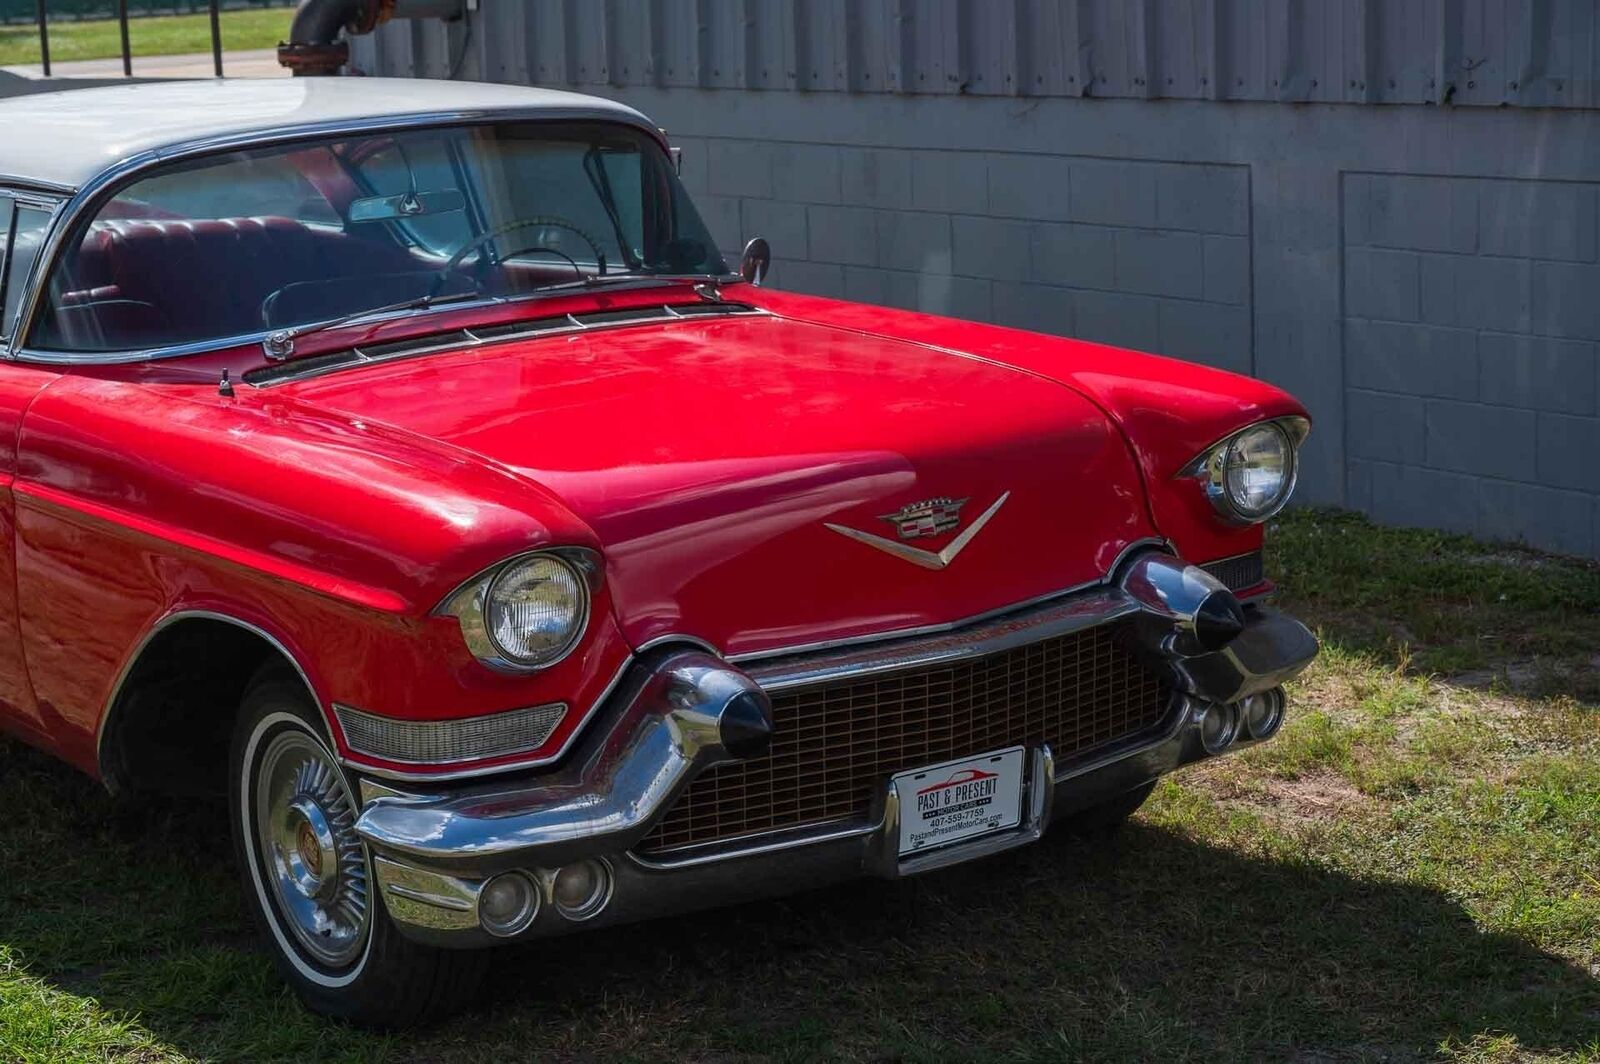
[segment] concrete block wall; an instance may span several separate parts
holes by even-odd
[[[475,77],[599,93],[639,107],[686,149],[685,177],[730,256],[753,234],[773,242],[775,283],[789,288],[1101,340],[1248,372],[1288,388],[1310,407],[1316,426],[1302,454],[1300,501],[1359,507],[1385,522],[1435,526],[1600,558],[1600,124],[1585,3],[1519,4],[1492,20],[1473,6],[1298,4],[1283,34],[1259,11],[1205,6],[1200,21],[1149,18],[1142,5],[1101,2],[988,7],[937,0],[911,4],[579,5],[533,0],[484,8],[485,31],[472,38],[461,23],[394,22],[354,42],[355,64],[376,73]]]
[[[773,284],[817,294],[856,299],[1157,351],[1245,373],[1252,371],[1249,259],[1249,174],[1239,166],[1111,160],[1075,156],[855,147],[837,144],[681,137],[685,182],[731,262],[747,239],[762,235],[774,246]]]
[[[1577,554],[1596,555],[1600,521],[1600,268],[1597,263],[1599,183],[1349,172],[1343,180],[1345,314],[1343,319],[1347,404],[1349,502],[1384,521],[1445,527]]]
[[[773,284],[793,289],[1104,341],[1258,375],[1287,387],[1309,405],[1317,423],[1305,454],[1300,499],[1359,508],[1388,523],[1438,527],[1600,558],[1600,180],[1600,114],[1509,112],[1092,101],[870,98],[828,94],[632,89],[617,94],[664,123],[685,151],[685,179],[731,259],[749,236],[764,235],[774,246]]]

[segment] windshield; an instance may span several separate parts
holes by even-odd
[[[594,276],[723,275],[727,269],[659,144],[643,132],[616,123],[524,122],[373,135],[228,154],[153,172],[117,194],[82,231],[53,271],[29,347],[78,352],[138,350],[246,336],[343,317],[391,305],[451,296],[512,297]]]

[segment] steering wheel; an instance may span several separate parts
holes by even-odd
[[[440,267],[429,293],[430,298],[437,295],[463,260],[475,250],[485,247],[505,234],[522,228],[551,227],[567,230],[581,239],[593,252],[603,271],[605,256],[603,250],[597,241],[577,225],[555,216],[535,216],[529,218],[519,219],[497,226],[469,241],[456,251],[444,265]],[[517,248],[501,259],[506,259],[536,251],[558,255],[573,265],[576,274],[581,277],[582,271],[575,259],[556,249],[541,244]]]

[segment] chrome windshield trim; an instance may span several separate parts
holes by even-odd
[[[802,655],[798,659],[776,660],[746,671],[768,693],[818,686],[841,680],[857,681],[864,678],[970,660],[1106,624],[1141,611],[1139,603],[1120,589],[1101,588],[1021,616],[1009,616],[932,638],[911,638],[900,644],[874,645],[822,655]]]
[[[134,363],[164,358],[213,352],[235,347],[259,344],[272,330],[146,349],[102,352],[68,352],[22,347],[15,352],[14,359],[22,362],[52,365],[97,365]]]
[[[20,362],[53,365],[96,365],[136,363],[257,345],[280,329],[265,329],[250,333],[145,349],[98,352],[64,352],[25,347],[18,349],[13,357]],[[481,300],[449,303],[434,307],[399,310],[362,316],[338,327],[367,327],[451,312],[521,305],[578,294],[589,290],[580,288],[562,288],[558,290],[530,292],[516,297],[487,297]],[[634,291],[689,279],[672,275],[662,275],[627,284],[606,285],[605,292]],[[303,373],[287,374],[265,386],[286,383],[350,367],[308,368]],[[395,358],[426,354],[461,345],[453,343],[396,354]],[[550,334],[607,328],[612,322],[548,330]],[[693,320],[699,316],[677,314],[649,319],[653,321]],[[474,343],[500,343],[501,337],[483,339],[473,335]],[[741,314],[748,316],[771,313],[758,308]],[[389,360],[370,357],[361,364]],[[277,365],[294,366],[294,358]],[[319,354],[333,354],[341,348],[333,348]],[[461,327],[461,331],[471,334],[471,327]],[[629,325],[637,322],[619,322],[615,325]],[[508,341],[519,338],[513,335],[503,338]],[[354,343],[349,348],[359,348],[362,344]]]
[[[732,663],[747,665],[768,660],[876,644],[888,641],[949,632],[1111,583],[1126,561],[1136,553],[1150,549],[1170,549],[1169,542],[1160,537],[1143,537],[1125,546],[1113,561],[1104,577],[995,608],[948,622],[813,642],[724,656]]]
[[[243,381],[255,388],[269,388],[362,367],[409,359],[443,351],[492,346],[533,339],[649,324],[668,324],[707,319],[709,315],[687,315],[680,313],[641,313],[638,318],[584,324],[567,314],[570,324],[549,324],[542,326],[538,322],[558,322],[560,318],[528,319],[527,330],[485,337],[478,332],[485,326],[460,326],[450,332],[466,336],[465,342],[457,337],[434,344],[425,344],[426,334],[416,337],[418,346],[383,354],[367,354],[360,343],[319,353],[309,359],[351,350],[357,358],[334,365],[309,365],[296,372],[294,359],[273,364],[272,380],[255,382],[244,376]],[[546,293],[534,293],[513,299],[495,300],[493,304],[512,305],[573,294],[574,288]],[[607,286],[606,291],[635,290],[672,282],[673,278],[663,277],[628,285]],[[490,303],[458,303],[443,307],[407,312],[411,314],[440,313],[449,310],[470,310]],[[727,312],[730,317],[771,316],[770,312],[760,308]],[[364,320],[363,324],[378,322],[373,318]],[[497,327],[513,323],[495,323]],[[640,306],[641,312],[652,309]]]
[[[29,279],[29,292],[19,311],[19,325],[3,352],[6,359],[15,360],[26,350],[31,360],[52,364],[104,364],[145,361],[208,351],[229,345],[227,341],[209,341],[130,354],[121,352],[79,354],[55,351],[53,359],[23,346],[20,340],[29,335],[37,319],[43,284],[58,260],[67,234],[105,200],[146,171],[163,164],[246,148],[265,147],[340,136],[365,135],[404,130],[521,122],[547,123],[584,121],[623,126],[643,131],[666,152],[668,144],[661,130],[644,119],[622,114],[595,114],[591,108],[575,106],[531,108],[482,108],[382,116],[311,123],[196,138],[137,153],[112,164],[71,193],[55,213]],[[267,331],[255,337],[257,343]]]

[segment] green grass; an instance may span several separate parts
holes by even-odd
[[[1377,528],[1353,513],[1303,513],[1282,522],[1269,543],[1275,567],[1285,587],[1284,606],[1314,608],[1345,645],[1392,657],[1409,654],[1414,671],[1448,673],[1476,685],[1494,684],[1524,693],[1569,694],[1600,701],[1600,566],[1561,560],[1516,546],[1489,546],[1449,533]]]
[[[138,18],[130,20],[130,45],[133,56],[152,56],[207,53],[212,49],[208,14]],[[73,21],[52,20],[48,28],[52,63],[121,56],[120,27],[116,20]],[[286,37],[293,10],[281,7],[223,12],[220,18],[223,45],[226,50],[270,49]],[[41,53],[35,24],[0,26],[0,65],[39,64]]]
[[[1600,569],[1424,532],[1380,530],[1347,515],[1298,513],[1272,530],[1283,601],[1319,627],[1327,652],[1293,690],[1290,721],[1273,743],[1172,776],[1120,836],[1094,843],[1062,837],[982,863],[899,883],[865,881],[799,897],[498,952],[480,1008],[430,1032],[384,1037],[350,1031],[307,1015],[274,978],[239,906],[221,812],[168,801],[123,809],[67,769],[11,742],[0,748],[0,955],[0,1061],[254,1059],[477,1062],[496,1059],[869,1061],[1044,1060],[1534,1061],[1600,1062],[1600,715],[1580,643],[1596,622]]]

